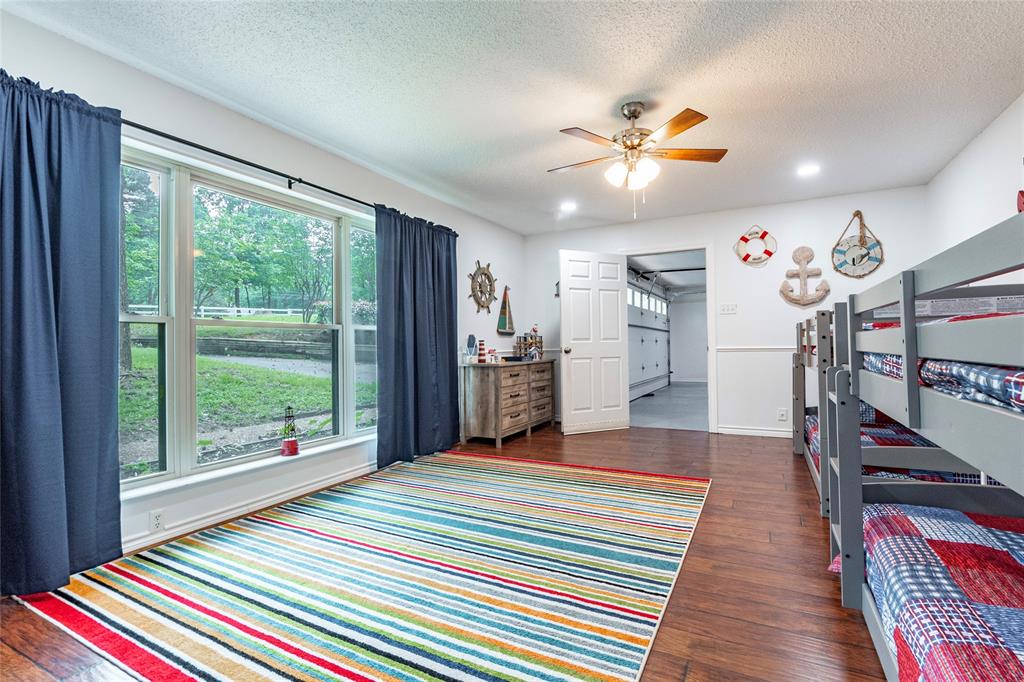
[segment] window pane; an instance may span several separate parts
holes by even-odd
[[[279,448],[286,407],[294,407],[299,443],[338,434],[336,386],[337,368],[337,333],[330,330],[211,326],[196,326],[196,411],[198,463],[205,464]]]
[[[266,321],[333,323],[333,246],[334,222],[271,206],[197,184],[194,189],[194,314],[197,319],[242,319]]]
[[[126,313],[159,315],[160,289],[160,202],[161,174],[125,165],[121,165],[121,247],[120,288],[121,311]]]
[[[163,427],[165,411],[164,328],[163,324],[133,324],[121,323],[120,328],[121,343],[119,389],[119,446],[120,476],[122,480],[166,471],[164,431]]]
[[[357,429],[369,428],[377,425],[376,303],[376,274],[375,233],[353,227],[350,237],[350,248],[352,287],[352,322],[354,331],[355,381],[355,425]]]

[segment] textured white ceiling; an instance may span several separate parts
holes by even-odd
[[[730,148],[721,164],[663,162],[663,174],[650,186],[639,217],[654,218],[924,183],[1024,90],[1024,2],[712,2],[234,2],[152,1],[30,2],[7,0],[5,9],[156,73],[170,73],[196,91],[319,141],[322,145],[456,205],[525,234],[628,221],[632,218],[631,196],[604,183],[601,165],[554,176],[545,169],[600,156],[601,148],[556,132],[574,124],[606,136],[623,127],[617,109],[624,100],[641,99],[652,105],[640,123],[652,129],[686,106],[708,114],[709,120],[675,139],[672,146]],[[795,178],[794,167],[808,158],[822,163],[822,175],[809,180]],[[576,215],[558,216],[558,204],[569,197],[580,205]]]

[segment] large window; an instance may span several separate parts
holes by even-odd
[[[287,408],[295,414],[298,439],[305,447],[376,426],[376,350],[375,241],[372,218],[339,208],[126,150],[122,173],[120,450],[122,481],[171,477],[278,453]]]
[[[167,317],[165,287],[161,277],[162,243],[166,228],[166,173],[140,166],[122,165],[122,197],[120,219],[121,250],[119,279],[120,299],[119,354],[119,430],[121,478],[130,478],[163,472],[167,469],[165,427],[166,415],[166,333]]]
[[[350,264],[352,300],[352,324],[354,336],[355,383],[354,410],[354,421],[357,429],[371,428],[377,424],[377,393],[376,330],[377,309],[376,294],[376,255],[374,234],[367,225],[353,224],[350,234]]]
[[[199,465],[203,465],[261,452],[279,445],[286,408],[294,410],[299,442],[338,435],[341,429],[337,418],[337,352],[334,294],[334,252],[336,221],[288,210],[197,183],[194,187],[193,304],[195,343],[195,408]]]

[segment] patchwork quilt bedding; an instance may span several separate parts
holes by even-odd
[[[918,369],[921,384],[956,397],[1024,413],[1024,368],[1013,368],[940,360],[918,360]],[[863,357],[865,370],[899,379],[903,379],[903,356],[891,354],[865,353]]]
[[[893,421],[888,416],[865,403],[861,402],[861,447],[937,447],[919,434]],[[905,480],[912,479],[937,482],[981,484],[980,474],[961,473],[889,467],[863,466],[862,470],[864,475]],[[820,428],[818,415],[807,415],[805,419],[805,440],[816,467],[820,472]],[[866,417],[873,421],[866,421]]]
[[[1024,681],[1024,519],[964,513],[956,510],[908,505],[876,504],[864,506],[867,578],[879,611],[888,647],[898,662],[900,682],[1004,680]]]
[[[923,359],[918,361],[920,383],[941,392],[960,398],[1024,413],[1024,368],[1004,367],[935,359]],[[903,359],[901,355],[873,353],[864,353],[864,367],[869,371],[899,379],[903,378]],[[921,325],[945,324],[977,319],[1022,314],[1018,313],[992,313],[981,315],[965,315],[929,320]],[[891,321],[865,323],[864,329],[878,329],[898,327],[900,323]]]

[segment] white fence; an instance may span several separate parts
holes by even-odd
[[[265,308],[200,306],[194,310],[195,317],[203,319],[221,319],[239,317],[248,317],[256,315],[273,315],[302,317],[303,309],[283,309]],[[131,314],[154,315],[158,313],[158,305],[133,304],[128,307]]]

